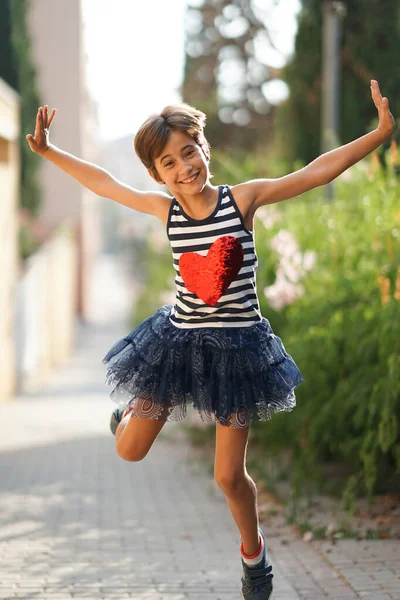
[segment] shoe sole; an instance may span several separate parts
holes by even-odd
[[[273,592],[272,590],[267,600],[271,600]],[[245,597],[242,593],[242,598],[245,600],[247,599]]]

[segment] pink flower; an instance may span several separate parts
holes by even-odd
[[[305,276],[307,271],[311,271],[316,262],[316,253],[312,251],[306,251],[303,255],[300,250],[296,238],[291,232],[284,230],[280,230],[277,235],[273,237],[270,243],[270,247],[278,253],[280,257],[276,273],[276,280],[274,284],[264,288],[264,294],[270,305],[273,309],[278,311],[291,304],[304,294],[305,290],[303,286],[299,283]]]

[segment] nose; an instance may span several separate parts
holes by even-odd
[[[188,178],[193,170],[193,167],[189,162],[183,161],[182,162],[180,171],[181,173],[181,179]]]

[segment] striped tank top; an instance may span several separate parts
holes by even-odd
[[[245,226],[242,214],[237,206],[229,187],[225,185],[218,188],[218,201],[213,213],[204,219],[198,220],[188,216],[174,197],[169,212],[167,226],[167,234],[170,241],[175,271],[176,297],[170,316],[171,323],[180,328],[219,327],[247,327],[258,323],[262,320],[256,288],[256,273],[258,262],[254,241],[254,232],[250,232]]]

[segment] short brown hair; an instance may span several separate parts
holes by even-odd
[[[146,168],[150,170],[154,177],[159,180],[160,178],[154,163],[155,159],[161,155],[162,151],[169,139],[172,130],[179,130],[185,132],[190,135],[193,139],[201,148],[207,160],[210,161],[210,146],[204,135],[204,131],[206,116],[204,113],[185,103],[166,106],[160,114],[153,114],[149,116],[140,128],[135,136],[134,143],[135,151]]]

